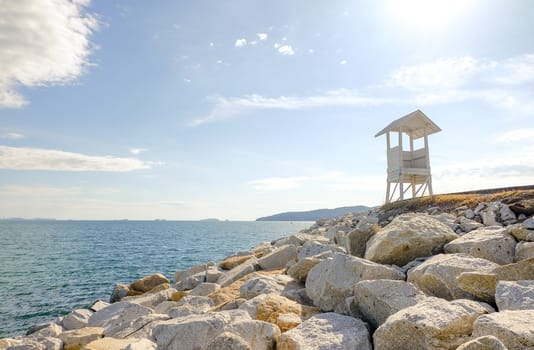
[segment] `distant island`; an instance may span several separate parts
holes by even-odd
[[[255,221],[316,221],[325,218],[329,219],[334,218],[353,212],[360,212],[368,210],[372,208],[365,206],[360,205],[356,206],[341,207],[333,209],[320,209],[308,211],[292,212],[286,212],[259,218]]]

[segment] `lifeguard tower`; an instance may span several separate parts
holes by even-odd
[[[394,121],[374,136],[376,137],[386,134],[387,150],[387,180],[386,203],[407,198],[406,195],[411,193],[411,198],[422,196],[426,193],[433,195],[429,155],[428,136],[442,130],[420,110],[417,110]],[[414,149],[414,141],[421,139],[423,137],[423,143],[422,147],[418,149]],[[407,135],[409,143],[403,149],[403,134]],[[391,133],[398,133],[398,139],[392,138]],[[392,183],[394,186],[392,190]]]

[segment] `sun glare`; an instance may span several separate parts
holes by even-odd
[[[415,30],[424,28],[425,30],[440,29],[447,26],[460,19],[467,11],[473,1],[471,0],[449,0],[445,1],[441,0],[388,0],[387,10],[394,21],[404,26]]]

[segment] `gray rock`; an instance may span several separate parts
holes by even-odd
[[[495,298],[497,306],[499,311],[508,310],[534,310],[534,280],[524,280],[522,281],[499,281],[497,284]]]
[[[110,303],[113,303],[121,301],[124,297],[126,297],[130,289],[131,288],[127,285],[121,284],[116,284],[110,298]]]
[[[335,310],[340,307],[345,308],[345,299],[353,294],[353,285],[362,280],[389,279],[404,280],[405,275],[394,268],[374,263],[364,259],[337,253],[332,260],[325,260],[313,267],[308,274],[306,281],[306,292],[315,305],[324,311],[330,311]]]
[[[429,297],[428,299],[408,308],[403,309],[389,317],[376,331],[373,336],[375,350],[410,350],[415,349],[438,350],[454,350],[460,345],[472,339],[471,334],[474,321],[481,315],[494,311],[489,305],[463,299],[455,300],[450,302],[440,298]]]
[[[465,212],[465,217],[468,219],[473,219],[475,217],[475,213],[471,209],[467,209]]]
[[[284,268],[289,261],[297,259],[297,246],[290,244],[292,245],[286,245],[275,249],[271,252],[258,260],[258,265],[264,270],[268,270],[279,269]]]
[[[287,284],[293,280],[292,278],[286,275],[270,276],[255,274],[255,276],[251,278],[240,287],[240,297],[246,299],[250,299],[262,294],[274,293],[281,294]]]
[[[176,306],[168,310],[166,313],[170,316],[174,318],[181,317],[185,317],[191,315],[198,314],[202,314],[208,312],[214,305],[213,301],[209,297],[201,296],[190,296],[188,295],[179,300],[176,304]]]
[[[206,296],[215,291],[219,290],[222,287],[216,283],[212,283],[206,282],[200,284],[193,289],[192,289],[188,295],[193,296]]]
[[[107,337],[122,338],[132,337],[136,338],[143,337],[148,337],[150,332],[146,331],[145,333],[145,328],[149,328],[151,324],[155,323],[159,321],[165,321],[170,319],[169,315],[163,314],[157,314],[156,313],[145,315],[137,318],[131,322],[126,327],[122,327],[113,332],[106,334]]]
[[[31,327],[26,334],[26,335],[30,335],[34,337],[57,337],[65,330],[61,326],[53,322],[48,322],[50,323],[46,323]]]
[[[459,224],[462,231],[467,232],[468,232],[484,227],[484,225],[474,220],[469,219],[465,217],[459,217]]]
[[[94,312],[100,311],[102,309],[110,305],[110,303],[100,300],[98,300],[94,302],[89,309]]]
[[[65,330],[69,330],[82,328],[88,326],[88,322],[90,317],[94,312],[90,310],[86,309],[77,309],[68,314],[64,317],[62,321],[62,325]]]
[[[517,350],[534,349],[534,310],[507,310],[480,316],[474,323],[473,328],[473,337],[479,337],[488,335],[492,335],[496,337],[510,350]]]
[[[114,303],[90,316],[88,324],[91,327],[100,327],[104,328],[104,333],[106,336],[110,336],[129,326],[134,323],[137,318],[147,315],[152,313],[152,309],[133,303],[125,301]]]
[[[409,271],[407,281],[413,283],[425,293],[449,300],[463,298],[470,299],[474,299],[473,295],[461,289],[458,285],[457,277],[464,272],[490,272],[500,265],[484,259],[476,258],[466,254],[440,254],[430,258],[423,263]]]
[[[165,301],[170,300],[171,297],[177,290],[173,288],[167,288],[167,289],[160,291],[156,293],[146,293],[142,295],[138,296],[134,296],[128,297],[123,298],[123,301],[134,303],[140,305],[154,309],[156,306]]]
[[[347,252],[351,255],[364,258],[367,243],[370,238],[374,235],[374,231],[370,228],[364,230],[356,228],[347,234],[346,242],[346,246]]]
[[[361,320],[347,316],[340,315],[335,313],[323,313],[312,317],[302,323],[298,326],[282,334],[277,345],[277,350],[291,350],[295,349],[318,350],[372,350],[368,329]]]
[[[238,335],[233,333],[227,332],[223,332],[217,336],[206,346],[205,350],[252,350],[249,344],[242,338]]]
[[[449,227],[434,218],[424,214],[416,213],[409,213],[398,216],[389,224],[377,233],[368,241],[365,256],[366,259],[379,263],[386,264],[395,264],[401,266],[417,258],[429,256],[442,252],[444,245],[458,237]]]
[[[424,293],[412,284],[404,281],[385,280],[381,279],[380,280],[360,281],[354,287],[354,297],[352,300],[351,310],[357,311],[354,316],[362,319],[367,322],[375,329],[386,321],[389,316],[403,309],[414,305],[428,298]]]
[[[308,274],[310,270],[322,260],[314,257],[306,257],[301,259],[287,270],[287,274],[297,280],[303,282],[305,282]]]
[[[275,345],[279,338],[281,333],[279,328],[275,324],[257,320],[241,319],[243,320],[237,320],[224,327],[223,331],[238,335],[242,339],[246,341],[252,350],[270,350],[275,348]]]
[[[493,226],[474,230],[450,242],[444,246],[444,251],[448,253],[466,253],[474,257],[485,259],[501,265],[512,263],[514,258],[514,251],[516,243],[515,239],[504,228],[497,226]]]
[[[248,274],[260,269],[259,265],[257,264],[258,260],[255,258],[251,258],[243,263],[237,266],[225,273],[219,278],[217,282],[221,287],[225,287],[230,284]]]
[[[333,244],[324,243],[316,241],[309,241],[304,244],[298,254],[297,259],[299,261],[307,257],[311,257],[316,256],[322,253],[328,252],[337,253],[345,253],[345,250]]]
[[[532,217],[523,221],[522,226],[525,229],[534,230],[534,217]]]

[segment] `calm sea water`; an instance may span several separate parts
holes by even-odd
[[[23,334],[31,325],[51,320],[76,308],[86,308],[96,299],[108,300],[116,282],[129,283],[145,275],[161,272],[171,279],[176,270],[185,269],[193,265],[211,261],[218,261],[238,251],[248,249],[263,241],[268,241],[295,233],[312,224],[299,222],[224,222],[128,221],[78,221],[22,222],[0,221],[0,338]]]

